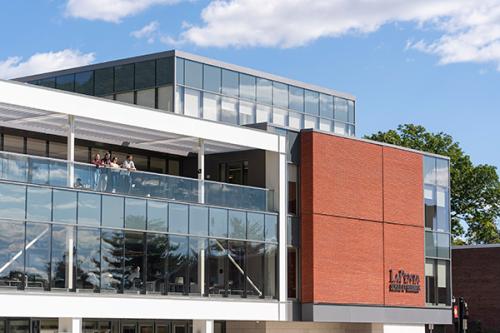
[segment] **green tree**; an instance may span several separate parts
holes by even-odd
[[[451,216],[453,240],[455,244],[466,243],[471,244],[500,243],[500,234],[499,227],[497,222],[500,216],[500,181],[495,167],[490,165],[474,165],[468,155],[463,152],[459,145],[450,135],[443,133],[431,133],[421,126],[410,124],[399,125],[396,130],[390,130],[386,132],[380,132],[364,137],[369,139],[450,157],[451,193]],[[462,227],[465,223],[467,231]]]

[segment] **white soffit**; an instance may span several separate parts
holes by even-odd
[[[0,126],[8,127],[66,136],[67,122],[67,115],[75,115],[76,134],[77,138],[170,153],[181,154],[196,152],[198,139],[205,139],[205,150],[207,154],[250,149],[260,149],[275,152],[279,151],[279,135],[259,130],[193,118],[171,113],[165,113],[134,105],[130,105],[94,97],[85,96],[11,81],[0,80]]]

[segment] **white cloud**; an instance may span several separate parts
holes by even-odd
[[[92,63],[95,59],[94,53],[88,53],[84,54],[77,50],[66,49],[57,52],[37,53],[35,54],[25,61],[23,61],[22,57],[10,57],[5,60],[0,60],[0,78],[6,79],[20,77],[40,73],[54,71],[74,67],[83,66]]]
[[[422,0],[416,1],[398,0],[218,0],[212,0],[201,14],[202,24],[186,27],[179,39],[199,46],[232,47],[278,47],[285,48],[302,46],[321,38],[334,38],[346,35],[367,34],[375,31],[385,24],[404,22],[413,22],[419,27],[425,27],[437,35],[436,39],[409,44],[409,48],[418,50],[439,56],[441,64],[464,62],[494,62],[500,67],[500,0]]]
[[[141,12],[155,5],[162,5],[175,4],[181,0],[68,0],[66,7],[66,15],[73,17],[91,20],[99,20],[116,23],[120,22],[124,18]]]
[[[150,43],[154,43],[160,25],[158,21],[153,21],[138,30],[130,32],[130,35],[138,39],[141,39],[146,38],[149,44]]]

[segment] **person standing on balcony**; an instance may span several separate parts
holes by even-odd
[[[96,169],[94,172],[94,182],[93,186],[94,190],[100,190],[101,184],[100,185],[101,173],[101,169],[104,165],[103,161],[101,158],[99,153],[96,153],[91,163],[95,165]]]
[[[111,192],[114,193],[116,192],[116,188],[118,184],[118,180],[120,168],[120,166],[118,163],[118,159],[115,155],[114,157],[112,157],[109,164],[109,168],[111,169]]]
[[[135,187],[133,180],[133,175],[130,171],[136,171],[136,168],[133,160],[133,156],[128,154],[125,160],[122,165],[122,168],[126,169],[128,174],[128,191],[130,194],[130,190]]]

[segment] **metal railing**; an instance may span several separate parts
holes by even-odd
[[[42,157],[4,152],[0,152],[0,179],[28,183],[58,187],[70,187],[97,192],[122,194],[132,196],[173,200],[234,208],[264,211],[274,211],[274,191],[262,188],[238,185],[176,176],[139,171],[129,171],[125,169],[103,167],[98,169],[95,165]],[[69,174],[74,174],[73,179],[69,179]]]

